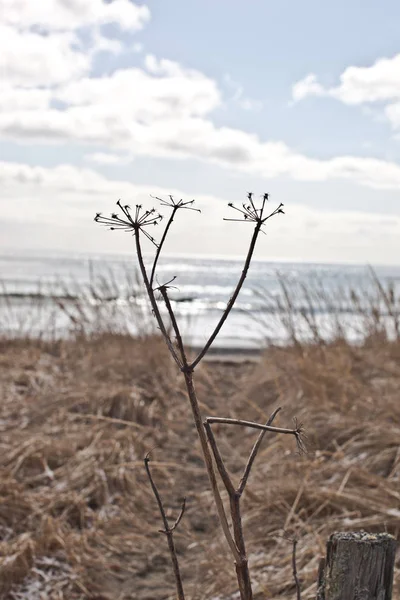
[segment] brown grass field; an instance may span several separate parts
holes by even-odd
[[[181,377],[162,340],[152,336],[136,339],[114,333],[55,342],[3,339],[0,343],[0,598],[7,600],[128,600],[173,600],[175,593],[165,537],[157,531],[161,528],[160,516],[144,470],[143,456],[152,449],[152,472],[171,517],[177,515],[183,496],[187,496],[187,510],[175,535],[186,595],[189,600],[234,599],[236,581],[230,555],[220,532]],[[361,347],[342,341],[268,349],[257,361],[209,360],[196,370],[197,386],[204,414],[242,418],[264,422],[275,407],[284,407],[275,423],[290,427],[294,416],[305,423],[309,453],[299,457],[293,437],[267,434],[256,462],[243,501],[244,526],[256,599],[296,597],[291,568],[291,544],[281,537],[284,530],[298,537],[298,566],[304,599],[315,598],[318,563],[330,533],[340,530],[388,531],[398,538],[400,527],[400,341],[390,343],[384,336],[370,336]],[[254,431],[221,426],[215,430],[220,448],[233,475],[241,473],[255,436]],[[400,571],[397,563],[393,600],[400,599]]]

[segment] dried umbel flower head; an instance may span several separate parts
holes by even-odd
[[[284,214],[282,207],[285,206],[281,203],[271,213],[265,214],[266,203],[269,199],[269,195],[267,193],[263,194],[261,207],[257,208],[253,199],[253,193],[249,192],[247,196],[248,203],[244,202],[241,209],[237,207],[232,203],[228,203],[229,207],[237,211],[243,215],[241,218],[233,219],[225,218],[224,221],[232,221],[256,223],[259,227],[260,231],[266,221],[277,214]]]
[[[166,206],[173,209],[175,211],[182,208],[198,212],[202,212],[200,210],[193,207],[195,200],[188,201],[184,201],[181,199],[176,202],[172,195],[169,195],[169,200],[162,199],[156,196],[151,196],[159,201],[161,206]]]
[[[307,452],[306,442],[307,438],[304,427],[303,423],[298,421],[296,417],[293,418],[294,425],[294,429],[298,451],[301,454],[306,454]]]
[[[127,205],[122,205],[121,201],[118,199],[117,204],[122,211],[123,216],[121,216],[116,213],[112,213],[110,217],[103,216],[101,213],[97,213],[94,220],[99,223],[106,226],[111,230],[121,230],[129,232],[135,235],[140,231],[157,247],[157,243],[155,240],[148,232],[145,228],[150,226],[154,226],[161,222],[164,217],[153,209],[143,211],[142,205],[136,205],[134,215],[131,211],[130,207]]]

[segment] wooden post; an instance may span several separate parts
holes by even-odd
[[[326,560],[321,561],[318,585],[317,600],[391,600],[395,556],[397,543],[393,536],[385,533],[371,534],[361,531],[362,532],[335,533],[331,536],[327,544],[327,553]]]

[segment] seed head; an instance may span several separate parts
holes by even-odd
[[[247,195],[248,202],[243,202],[241,208],[236,207],[232,202],[228,203],[228,207],[232,208],[240,213],[242,217],[235,219],[224,218],[224,220],[228,221],[249,222],[258,224],[262,232],[261,226],[263,226],[265,222],[273,216],[280,213],[285,214],[281,207],[285,206],[282,203],[269,214],[265,215],[265,207],[266,203],[269,199],[269,195],[267,193],[263,194],[262,199],[261,207],[257,208],[253,199],[253,195],[250,191]]]
[[[153,209],[142,211],[142,205],[136,205],[134,214],[133,215],[129,206],[130,205],[123,205],[119,199],[117,203],[123,214],[121,217],[118,213],[112,213],[110,217],[103,216],[101,213],[96,213],[94,220],[102,225],[109,227],[110,230],[121,230],[129,232],[136,236],[140,230],[156,247],[157,244],[154,238],[147,232],[145,228],[152,225],[156,225],[161,221],[163,217]]]

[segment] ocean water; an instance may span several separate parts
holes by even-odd
[[[364,315],[378,306],[383,318],[393,319],[393,308],[400,305],[400,267],[375,267],[374,272],[366,265],[348,265],[270,262],[254,260],[236,304],[215,342],[214,346],[245,349],[257,348],[268,342],[286,342],[293,326],[301,337],[313,336],[316,323],[327,338],[340,323],[348,336],[356,338],[363,326]],[[8,253],[0,256],[0,330],[2,334],[60,336],[84,326],[86,330],[108,328],[114,331],[144,332],[156,327],[143,291],[134,257],[124,256],[105,256],[17,254]],[[157,286],[173,279],[169,293],[185,340],[191,345],[200,346],[206,341],[220,318],[241,274],[244,261],[233,259],[167,256],[161,259],[157,273]],[[388,305],[379,291],[379,285],[393,302]]]

